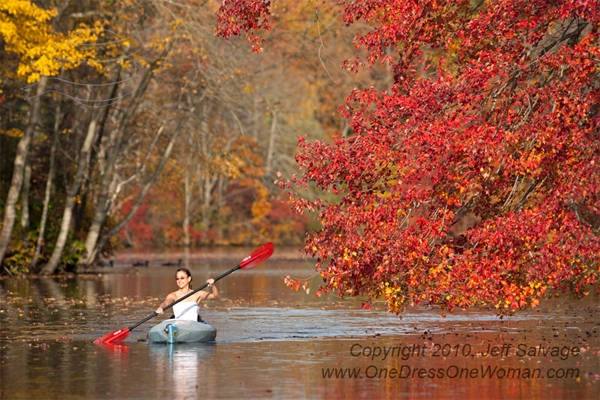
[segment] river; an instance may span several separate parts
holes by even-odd
[[[313,296],[318,282],[310,262],[277,256],[277,251],[272,258],[255,268],[238,271],[218,282],[222,298],[204,303],[201,316],[219,330],[215,343],[188,345],[151,345],[145,340],[149,328],[167,316],[158,316],[133,330],[122,346],[107,348],[92,344],[93,339],[116,329],[128,327],[152,313],[166,293],[175,289],[175,269],[180,257],[177,253],[152,254],[142,253],[121,255],[111,267],[99,268],[93,272],[62,278],[0,278],[0,399],[219,399],[345,399],[445,399],[510,399],[515,398],[596,399],[600,390],[600,323],[597,296],[579,300],[564,296],[545,300],[539,308],[501,319],[489,310],[458,311],[444,315],[436,308],[414,307],[399,317],[386,312],[379,304],[369,311],[361,309],[359,300]],[[196,285],[233,267],[243,256],[243,248],[205,257],[184,255]],[[285,276],[311,280],[311,292],[289,290],[283,282]]]

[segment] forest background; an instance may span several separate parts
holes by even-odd
[[[0,76],[2,84],[0,135],[0,206],[5,215],[9,191],[14,168],[23,168],[19,202],[13,204],[15,222],[9,247],[2,260],[4,271],[54,272],[94,262],[122,247],[163,249],[184,246],[241,245],[272,241],[280,245],[300,245],[307,228],[307,219],[293,213],[279,187],[274,184],[278,174],[290,174],[293,169],[298,136],[327,137],[346,128],[338,108],[344,96],[361,78],[342,70],[343,53],[352,49],[352,32],[330,13],[320,12],[309,2],[281,1],[272,9],[277,29],[265,37],[260,49],[251,47],[244,37],[224,39],[216,35],[218,1],[185,1],[174,4],[162,1],[56,1],[47,2],[9,1],[1,4],[0,46],[3,65]],[[26,136],[30,150],[24,155],[18,145]],[[376,81],[386,78],[369,74]]]
[[[600,152],[599,5],[597,0],[555,1],[534,0],[380,1],[376,0],[330,1],[194,0],[48,1],[40,8],[30,1],[6,0],[0,6],[1,69],[0,192],[4,216],[0,240],[0,257],[4,273],[33,272],[48,274],[94,263],[121,246],[154,248],[250,244],[268,240],[280,244],[300,245],[315,259],[325,292],[385,299],[390,310],[398,312],[408,303],[439,304],[447,308],[494,305],[500,312],[535,306],[548,289],[562,289],[584,296],[597,287],[600,270]],[[297,289],[304,283],[289,279],[288,285]]]

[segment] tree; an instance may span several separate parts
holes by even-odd
[[[131,237],[144,226],[152,225],[155,236],[145,245],[160,246],[253,243],[267,236],[275,242],[281,236],[287,243],[302,240],[304,229],[298,229],[299,219],[283,218],[282,213],[270,206],[282,193],[273,183],[279,171],[293,170],[296,136],[309,129],[312,137],[319,137],[324,131],[319,122],[321,115],[337,108],[333,101],[324,104],[316,93],[327,92],[333,97],[341,86],[355,87],[356,76],[339,71],[339,62],[332,61],[341,48],[351,47],[351,42],[342,40],[337,29],[342,21],[320,12],[319,19],[327,24],[315,26],[315,10],[309,3],[289,1],[277,3],[275,29],[261,40],[249,36],[253,46],[260,42],[257,54],[242,40],[235,38],[226,41],[215,37],[212,25],[207,26],[206,21],[214,17],[214,10],[204,7],[187,13],[181,28],[187,33],[186,42],[180,43],[161,84],[150,88],[149,98],[168,99],[182,87],[183,103],[194,110],[174,154],[158,184],[157,193],[165,193],[151,198],[152,208],[145,218],[135,219],[129,227]],[[339,39],[325,47],[321,41],[337,32]],[[170,14],[176,16],[179,10],[173,9]],[[164,196],[172,200],[165,203]]]
[[[305,250],[318,259],[317,267],[324,281],[322,291],[334,291],[341,295],[364,295],[368,299],[384,298],[390,311],[399,312],[407,304],[436,304],[448,308],[493,305],[502,313],[536,305],[548,289],[568,289],[582,296],[598,283],[600,261],[599,124],[600,85],[598,68],[600,7],[597,1],[410,1],[340,1],[340,12],[348,24],[363,23],[372,29],[356,37],[356,44],[366,52],[347,62],[348,69],[381,62],[390,65],[394,83],[383,91],[365,87],[350,93],[344,111],[353,131],[349,137],[336,137],[332,142],[300,140],[297,161],[300,173],[282,184],[293,196],[294,205],[301,213],[315,212],[319,217],[322,227],[307,238]],[[256,18],[254,9],[244,27],[259,28],[268,11]],[[322,191],[316,200],[302,197],[308,187]],[[240,12],[231,1],[224,12]]]
[[[67,70],[79,67],[83,60],[87,60],[89,65],[102,69],[95,61],[93,57],[94,52],[87,46],[81,45],[94,43],[97,29],[83,25],[64,34],[54,30],[50,19],[56,15],[56,10],[45,10],[28,1],[7,0],[0,5],[0,37],[3,50],[10,55],[5,57],[9,62],[1,67],[1,76],[37,85],[29,110],[29,114],[18,145],[14,161],[13,174],[5,205],[4,218],[0,235],[0,264],[3,261],[12,235],[16,216],[16,205],[23,186],[29,161],[28,154],[33,137],[41,122],[41,98],[45,93],[48,77],[56,75],[62,70]]]
[[[219,243],[259,240],[265,232],[276,170],[291,166],[297,126],[305,123],[306,111],[314,108],[306,96],[295,96],[313,90],[305,81],[290,80],[287,72],[279,71],[271,56],[250,58],[251,51],[242,40],[224,42],[214,36],[214,26],[208,23],[221,2],[198,0],[177,2],[122,0],[116,2],[48,0],[42,10],[31,2],[3,1],[0,29],[1,114],[0,125],[2,152],[0,163],[0,191],[7,202],[0,202],[6,217],[0,242],[8,252],[2,263],[5,271],[53,273],[92,263],[119,244],[114,236],[132,219],[137,209],[149,209],[154,216],[159,208],[163,218],[152,220],[156,232],[168,232],[169,238],[181,238],[180,228],[164,227],[178,218],[181,210],[165,208],[164,196],[176,197],[182,190],[171,190],[189,173],[186,209],[182,231],[214,233]],[[169,174],[159,187],[163,192],[151,190],[164,168]],[[286,40],[278,39],[276,52],[285,48]],[[194,152],[196,143],[206,147],[206,152]],[[168,244],[192,243],[190,238],[180,241],[170,240]],[[293,50],[288,59],[302,60]],[[154,203],[144,208],[149,193]],[[192,202],[194,198],[203,200],[202,207]],[[210,112],[198,113],[208,104]],[[169,160],[172,148],[176,156]],[[282,212],[275,213],[283,221]],[[21,225],[14,224],[20,216]]]
[[[158,125],[142,127],[138,121],[144,110],[140,105],[154,75],[164,69],[177,23],[171,19],[165,25],[159,3],[142,4],[127,0],[111,3],[90,0],[80,2],[62,1],[48,3],[49,10],[41,9],[27,2],[4,2],[0,8],[0,32],[3,36],[1,56],[9,61],[0,67],[6,80],[2,82],[9,100],[4,104],[13,120],[2,124],[4,129],[21,134],[12,125],[25,127],[16,153],[12,184],[7,196],[5,218],[0,242],[6,252],[17,214],[16,202],[19,196],[28,201],[28,177],[33,175],[38,183],[47,178],[42,215],[35,215],[34,223],[40,220],[38,241],[31,262],[19,254],[28,254],[32,235],[37,226],[23,228],[22,240],[12,246],[11,255],[26,261],[20,264],[32,264],[32,271],[50,275],[62,267],[93,262],[107,240],[106,236],[117,232],[123,221],[111,220],[115,207],[128,184],[139,182],[141,189],[135,194],[137,207],[156,180],[177,137],[178,129],[161,136]],[[31,96],[32,110],[27,117],[19,115],[20,87],[24,82],[37,83],[37,96]],[[65,157],[60,157],[56,183],[51,160],[47,160],[48,149],[47,131],[57,132],[50,149],[57,147]],[[32,185],[33,206],[39,198],[39,186]],[[23,200],[22,220],[28,215],[29,203]],[[31,142],[35,142],[34,155],[28,156]],[[30,175],[32,159],[36,170]],[[50,163],[50,173],[45,168],[45,162]]]

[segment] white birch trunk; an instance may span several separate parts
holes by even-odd
[[[10,242],[16,218],[16,207],[23,184],[24,174],[30,146],[35,130],[39,124],[41,118],[40,113],[40,109],[41,97],[44,93],[47,82],[47,77],[41,77],[37,89],[36,94],[32,102],[28,125],[18,145],[14,163],[13,176],[6,200],[5,213],[0,234],[0,266],[3,261]]]
[[[61,223],[61,227],[55,245],[53,252],[47,264],[42,267],[40,273],[44,275],[52,274],[56,272],[66,244],[71,225],[75,203],[89,163],[91,147],[96,135],[96,121],[92,120],[89,125],[85,140],[83,144],[76,174],[67,195]]]

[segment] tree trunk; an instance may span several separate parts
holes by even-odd
[[[182,228],[183,229],[184,245],[185,248],[189,248],[191,244],[190,231],[190,223],[192,192],[193,190],[191,184],[190,172],[189,169],[185,171],[184,184],[184,212]]]
[[[181,130],[184,121],[181,121],[172,136],[167,146],[157,167],[148,181],[144,186],[136,201],[136,202],[129,212],[124,218],[105,234],[98,239],[95,243],[86,241],[86,249],[87,255],[82,264],[89,265],[94,261],[98,253],[105,245],[108,240],[122,230],[133,217],[143,203],[146,196],[152,187],[157,181],[169,158],[177,138]],[[162,127],[158,130],[162,132]]]
[[[51,258],[46,265],[45,264],[39,273],[46,275],[52,274],[56,272],[65,247],[70,229],[74,208],[76,201],[76,197],[80,189],[88,167],[91,148],[97,131],[96,126],[96,121],[92,120],[89,125],[88,130],[82,149],[76,174],[67,195],[60,229]]]
[[[23,232],[27,232],[29,228],[30,223],[29,204],[29,197],[31,182],[31,176],[32,172],[31,163],[26,159],[24,170],[24,175],[22,188],[21,193],[21,217],[20,219]]]
[[[16,207],[22,187],[28,154],[33,135],[40,122],[41,118],[40,112],[41,98],[46,88],[47,78],[43,76],[38,83],[36,94],[32,101],[31,110],[27,127],[18,145],[14,163],[13,175],[6,202],[4,218],[0,235],[0,265],[2,264],[8,248],[13,231],[14,225],[16,218]]]
[[[277,123],[278,113],[276,108],[273,108],[272,113],[271,129],[270,130],[269,142],[267,150],[266,164],[265,171],[265,176],[269,177],[272,172],[273,158],[275,147],[275,139],[277,131]]]
[[[34,254],[31,263],[31,269],[35,271],[44,242],[45,230],[48,217],[48,212],[54,179],[56,172],[56,151],[58,143],[59,132],[59,128],[62,118],[60,108],[60,102],[56,109],[55,118],[55,122],[53,135],[50,153],[49,168],[44,197],[42,214],[39,229],[38,237]]]
[[[127,125],[135,113],[152,78],[154,73],[152,67],[147,69],[132,97],[132,100],[128,107],[123,111],[116,127],[102,144],[101,152],[105,152],[105,169],[102,173],[102,179],[99,188],[99,194],[96,206],[94,212],[94,216],[85,243],[86,252],[82,264],[87,265],[91,264],[97,256],[98,250],[98,242],[102,228],[111,209],[116,195],[114,188],[115,170],[115,166],[122,150],[122,145]],[[163,56],[167,54],[166,50]]]

